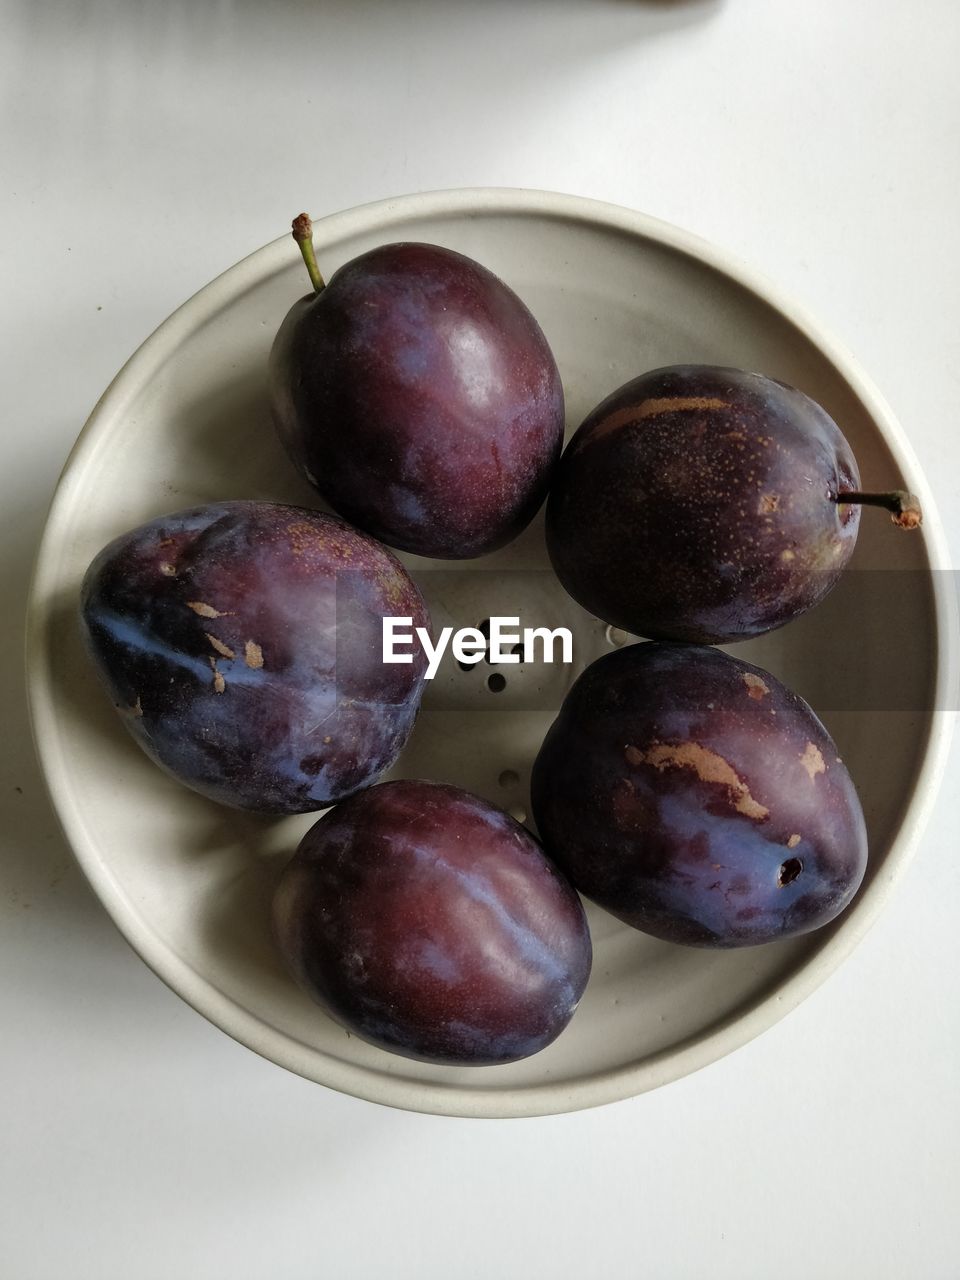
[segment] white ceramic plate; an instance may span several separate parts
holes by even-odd
[[[849,573],[827,602],[800,621],[737,649],[806,696],[831,729],[861,793],[871,838],[870,871],[861,895],[835,926],[800,940],[732,953],[684,949],[649,939],[590,908],[595,950],[593,976],[573,1022],[554,1045],[527,1061],[503,1067],[454,1069],[418,1064],[373,1048],[334,1025],[285,976],[270,944],[268,917],[272,883],[311,818],[267,821],[221,809],[171,782],[142,755],[118,721],[81,649],[75,615],[79,584],[88,562],[111,537],[159,513],[208,501],[244,497],[314,504],[274,440],[264,391],[269,343],[287,309],[308,287],[296,247],[288,234],[235,266],[187,302],[136,353],[99,402],[66,466],[40,551],[30,611],[28,673],[36,739],[54,804],[83,869],[119,928],[152,969],[198,1011],[258,1053],[308,1078],[368,1099],[412,1109],[460,1115],[515,1116],[578,1109],[622,1098],[670,1081],[723,1055],[762,1031],[811,991],[863,936],[915,846],[945,759],[955,671],[945,640],[954,630],[946,558],[931,498],[901,429],[854,363],[770,287],[700,240],[635,213],[572,197],[523,191],[471,190],[406,197],[339,214],[316,224],[316,245],[324,274],[375,244],[410,238],[446,245],[479,259],[521,294],[545,329],[563,374],[570,430],[598,400],[628,378],[657,365],[697,360],[758,370],[803,388],[836,416],[857,454],[865,488],[904,486],[922,495],[927,519],[921,535],[901,535],[880,512],[865,512],[855,564],[861,570],[897,570],[895,577]],[[498,555],[433,574],[429,562],[404,557],[427,587],[434,610],[469,626],[517,601],[532,625],[574,625],[577,665],[510,670],[506,690],[492,694],[484,667],[465,674],[450,662],[432,686],[418,727],[394,774],[455,782],[521,811],[532,758],[562,694],[585,663],[608,644],[604,628],[573,607],[547,572],[540,523]],[[898,609],[862,586],[891,581]],[[520,781],[501,785],[505,769]]]

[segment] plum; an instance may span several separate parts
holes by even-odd
[[[487,1065],[510,1062],[534,1054],[554,1040],[571,1018],[586,984],[591,966],[590,938],[581,901],[526,830],[495,806],[457,787],[407,780],[383,783],[343,802],[316,822],[285,869],[274,899],[275,936],[288,968],[303,989],[347,1029],[393,1053],[434,1063]]]
[[[160,517],[114,540],[93,560],[82,585],[81,620],[87,647],[128,729],[149,757],[183,783],[220,803],[271,814],[316,810],[375,781],[395,760],[413,726],[422,694],[426,660],[419,651],[409,665],[383,665],[381,644],[382,616],[404,615],[429,628],[429,614],[417,588],[392,553],[335,517],[267,502],[237,501],[207,505]]]
[[[281,439],[298,468],[338,513],[379,539],[405,551],[443,559],[473,558],[508,543],[529,523],[545,499],[551,471],[560,454],[564,427],[563,392],[556,364],[540,326],[520,299],[490,271],[463,255],[432,244],[391,243],[365,253],[341,267],[324,287],[313,260],[308,218],[294,223],[318,291],[296,303],[283,321],[270,355],[273,413]]]
[[[740,947],[804,933],[830,921],[849,903],[863,878],[867,852],[864,820],[857,794],[830,736],[807,704],[765,671],[709,647],[651,642],[629,646],[593,662],[573,686],[536,759],[532,779],[532,806],[545,849],[580,891],[628,924],[667,941],[706,947]]]
[[[918,501],[907,493],[863,494],[854,457],[838,426],[812,398],[778,381],[733,369],[691,365],[657,369],[623,385],[589,414],[567,447],[557,470],[546,510],[547,548],[559,579],[572,598],[611,625],[654,639],[723,644],[778,628],[825,598],[854,551],[862,503],[887,506],[904,528],[921,522]]]

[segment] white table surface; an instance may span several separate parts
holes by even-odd
[[[604,198],[672,220],[737,252],[793,293],[852,348],[892,403],[932,480],[956,561],[960,561],[960,145],[960,9],[955,0],[503,0],[165,0],[0,0],[0,274],[2,298],[0,726],[0,1273],[11,1280],[478,1277],[953,1278],[960,1276],[960,960],[957,750],[918,858],[883,917],[852,958],[799,1010],[737,1054],[661,1091],[596,1111],[540,1120],[471,1122],[399,1113],[337,1095],[286,1073],[231,1041],[165,989],[124,944],[76,870],[45,798],[29,739],[21,677],[21,619],[33,553],[61,462],[99,393],[138,343],[177,305],[227,265],[279,234],[303,206],[316,215],[401,192],[473,185],[535,186]]]

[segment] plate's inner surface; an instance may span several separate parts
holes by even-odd
[[[689,950],[648,939],[590,908],[596,960],[589,988],[571,1026],[548,1051],[510,1067],[452,1070],[417,1064],[382,1053],[337,1028],[286,979],[271,946],[267,916],[274,876],[312,819],[261,820],[216,807],[166,779],[135,747],[107,702],[81,649],[75,618],[78,587],[87,563],[110,538],[154,515],[198,503],[241,497],[319,505],[274,441],[266,399],[265,368],[270,342],[288,306],[308,288],[292,242],[286,266],[241,293],[192,334],[86,445],[58,511],[62,532],[49,605],[48,672],[57,711],[57,741],[48,747],[66,773],[67,793],[92,844],[142,928],[219,992],[291,1041],[275,1057],[323,1080],[326,1055],[387,1075],[465,1088],[509,1088],[575,1081],[646,1060],[743,1013],[820,946],[828,934],[731,954]],[[571,430],[596,402],[626,379],[660,364],[694,361],[749,367],[797,385],[823,403],[841,423],[858,457],[866,489],[898,480],[883,442],[861,405],[823,355],[771,307],[710,268],[650,241],[573,221],[495,211],[478,216],[396,220],[376,235],[328,240],[318,226],[317,253],[325,273],[377,242],[412,238],[444,244],[476,257],[504,278],[527,302],[547,333],[563,375]],[[922,540],[895,533],[881,512],[864,513],[856,565],[875,574],[848,574],[827,603],[795,624],[735,650],[783,679],[809,700],[834,735],[863,799],[874,852],[872,878],[907,799],[924,737],[934,652],[932,610]],[[429,596],[437,619],[472,626],[492,613],[520,613],[528,625],[571,625],[575,634],[575,665],[506,669],[507,687],[492,693],[486,664],[464,673],[449,656],[428,694],[418,727],[394,774],[457,782],[519,813],[527,811],[526,786],[532,759],[563,693],[586,661],[610,647],[605,628],[568,601],[548,571],[539,521],[516,544],[493,557],[459,566],[406,558]],[[884,581],[890,582],[899,607],[886,606]]]

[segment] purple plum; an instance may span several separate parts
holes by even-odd
[[[420,780],[382,783],[338,805],[311,828],[282,876],[274,901],[275,935],[287,966],[302,988],[348,1030],[389,1051],[425,1061],[461,1065],[509,1063],[539,1051],[554,1040],[572,1017],[590,974],[591,944],[583,908],[577,896],[526,829],[491,804],[459,788]]]
[[[579,890],[626,923],[667,941],[705,947],[740,947],[800,934],[824,925],[845,908],[861,883],[868,857],[864,819],[854,786],[829,734],[807,704],[767,672],[709,647],[645,642],[606,655],[587,668],[568,694],[534,764],[531,801],[544,848]]]
[[[281,326],[271,353],[271,382],[275,421],[283,444],[300,470],[332,507],[353,524],[394,547],[426,556],[450,559],[477,557],[509,542],[529,523],[546,497],[550,474],[560,454],[564,427],[563,392],[556,364],[540,326],[520,299],[489,270],[461,254],[430,244],[400,243],[373,248],[340,268],[318,292],[295,303]]]
[[[557,470],[546,510],[547,548],[561,584],[582,606],[618,628],[655,639],[719,644],[751,637],[782,625],[825,598],[854,551],[862,503],[886,506],[904,528],[921,522],[918,501],[907,493],[867,494],[860,492],[857,464],[844,436],[827,412],[803,393],[770,378],[733,369],[691,365],[657,369],[623,385],[589,414],[567,447]]]
[[[400,614],[429,629],[429,615],[417,588],[392,553],[334,516],[264,502],[238,501],[208,505],[161,517],[115,539],[94,559],[83,582],[81,617],[85,640],[99,673],[132,736],[156,763],[194,790],[224,804],[271,814],[317,810],[374,782],[393,763],[412,729],[422,694],[426,660],[419,649],[410,665],[382,664],[382,616]]]

